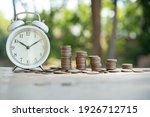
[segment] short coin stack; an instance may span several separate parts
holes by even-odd
[[[87,52],[83,51],[77,51],[76,56],[76,68],[80,70],[85,70],[86,68],[86,62]]]
[[[90,60],[90,63],[92,71],[101,71],[101,65],[102,67],[101,62],[101,58],[98,56],[89,56]]]
[[[106,70],[109,70],[107,71],[111,70],[115,70],[116,68],[117,59],[107,59],[106,64]]]
[[[70,70],[72,68],[71,63],[71,57],[72,55],[71,50],[72,50],[70,45],[66,45],[66,46],[61,47],[61,66],[63,70]]]
[[[133,69],[133,65],[131,64],[122,64],[122,69]]]
[[[120,71],[125,72],[132,72],[133,66],[132,64],[122,64],[122,70]]]

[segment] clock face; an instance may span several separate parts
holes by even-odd
[[[7,42],[6,47],[7,54],[10,60],[17,66],[24,68],[34,68],[39,66],[44,63],[48,56],[50,51],[50,47],[49,40],[44,32],[39,29],[39,28],[32,26],[24,26],[19,28],[18,28],[12,32],[8,38]]]

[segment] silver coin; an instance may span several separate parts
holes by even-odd
[[[67,74],[67,72],[63,71],[54,71],[54,74]]]

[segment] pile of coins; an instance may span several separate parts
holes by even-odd
[[[72,53],[71,52],[72,50],[70,45],[66,45],[66,46],[61,47],[61,68],[64,70],[70,70],[72,67],[71,63],[71,59]]]
[[[122,69],[133,69],[133,65],[131,64],[122,64]]]
[[[85,70],[86,68],[86,62],[87,52],[83,51],[79,51],[77,52],[76,53],[76,68],[80,70]]]
[[[122,64],[122,70],[120,71],[125,72],[132,72],[133,66],[132,64]]]
[[[101,66],[102,66],[101,62],[101,58],[98,56],[89,56],[90,60],[90,63],[92,71],[101,71]]]
[[[106,70],[115,70],[116,68],[117,59],[107,59],[106,64]]]

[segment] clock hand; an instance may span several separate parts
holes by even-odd
[[[41,39],[37,41],[30,45],[29,48],[31,47],[40,41]]]
[[[20,44],[26,47],[26,49],[29,49],[29,46],[28,46],[23,43],[19,41],[18,41]]]

